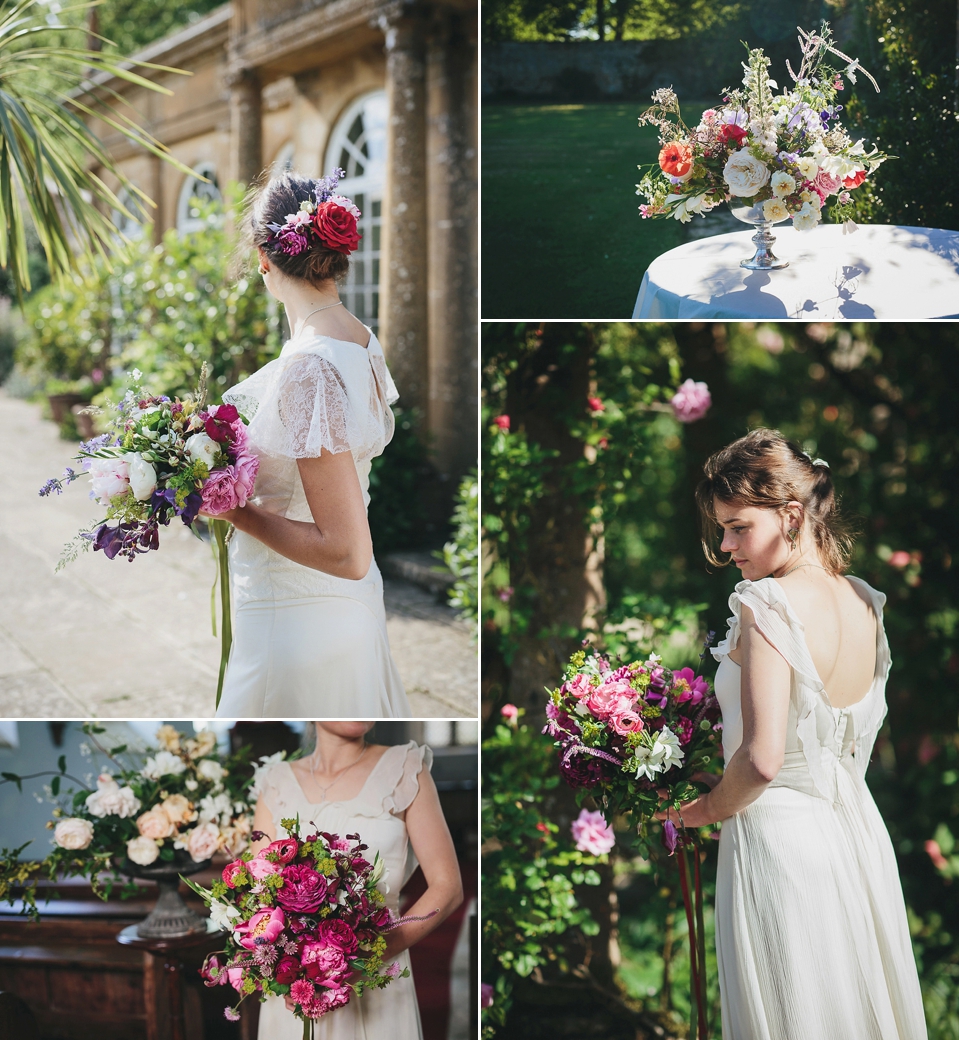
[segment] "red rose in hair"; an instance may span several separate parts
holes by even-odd
[[[313,219],[316,232],[325,245],[334,250],[344,253],[352,252],[358,247],[359,237],[355,216],[346,209],[330,201],[319,204]]]
[[[859,171],[848,177],[844,178],[843,182],[843,186],[848,189],[852,189],[856,188],[862,184],[866,178],[866,171]]]

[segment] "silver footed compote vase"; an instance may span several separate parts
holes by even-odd
[[[734,197],[728,203],[733,216],[745,223],[755,226],[757,230],[751,239],[756,246],[755,254],[750,258],[742,260],[739,266],[752,270],[770,270],[788,267],[789,261],[780,259],[773,254],[772,247],[776,237],[771,234],[772,225],[783,221],[771,221],[764,216],[762,201],[752,204]],[[788,216],[781,219],[787,220]]]
[[[186,905],[179,893],[180,875],[194,874],[209,867],[211,859],[197,862],[184,851],[177,850],[174,859],[169,861],[158,860],[147,866],[138,865],[125,858],[119,862],[118,870],[128,877],[154,881],[158,885],[159,893],[155,906],[148,916],[136,926],[138,937],[145,939],[174,939],[207,932],[207,920],[197,914]]]

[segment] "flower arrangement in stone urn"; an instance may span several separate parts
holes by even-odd
[[[282,755],[261,760],[259,767],[251,771],[246,748],[232,755],[219,752],[215,732],[205,729],[188,738],[168,724],[157,729],[157,746],[137,753],[124,745],[107,748],[98,739],[106,730],[89,722],[82,727],[93,746],[110,764],[95,777],[80,779],[67,774],[65,756],[60,758],[58,771],[35,773],[27,778],[4,772],[0,783],[15,783],[22,790],[22,780],[50,775],[49,794],[56,806],[47,826],[53,830],[53,851],[40,862],[19,860],[24,848],[0,850],[0,899],[22,900],[24,911],[37,918],[37,885],[40,878],[87,877],[98,897],[108,898],[122,878],[156,881],[160,893],[152,913],[136,928],[140,938],[170,938],[206,931],[207,923],[184,904],[178,892],[180,876],[204,869],[218,852],[235,858],[249,845],[252,817],[259,779]],[[137,894],[136,882],[130,879],[120,890],[121,898]]]
[[[850,216],[851,193],[863,184],[889,156],[850,137],[840,120],[844,106],[837,101],[847,79],[854,85],[859,72],[879,91],[875,80],[857,61],[836,48],[827,22],[816,32],[798,29],[802,60],[797,72],[786,62],[792,85],[777,94],[778,85],[769,75],[770,60],[761,49],[748,49],[742,88],[724,90],[722,105],[705,111],[696,127],[688,127],[681,118],[678,96],[670,87],[655,91],[652,106],[638,118],[640,125],[651,124],[659,129],[661,150],[656,164],[644,175],[635,192],[648,200],[638,208],[643,218],[671,217],[685,223],[727,202],[734,216],[756,227],[754,256],[740,264],[748,269],[769,270],[789,265],[772,254],[771,225],[790,219],[798,231],[810,230],[818,225],[828,204],[833,218],[844,223],[844,233],[857,230]],[[831,55],[845,63],[841,71],[829,64]]]

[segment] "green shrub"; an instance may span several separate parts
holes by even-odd
[[[451,589],[449,595],[449,604],[458,610],[461,618],[475,624],[478,617],[478,549],[479,491],[477,474],[473,472],[461,480],[451,521],[454,531],[452,540],[447,542],[439,556],[457,579]]]

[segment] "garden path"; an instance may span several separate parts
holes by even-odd
[[[37,491],[48,478],[61,475],[76,446],[59,438],[57,426],[41,417],[39,406],[15,398],[0,389],[0,442],[6,446],[0,457],[0,717],[74,718],[103,717],[195,718],[211,716],[220,645],[211,632],[211,587],[215,572],[210,547],[175,523],[162,532],[163,549],[133,561],[108,561],[88,552],[58,574],[54,570],[63,545],[98,516],[98,509],[87,497],[84,480],[51,502],[38,496]],[[431,594],[402,580],[385,580],[389,639],[416,718],[476,716],[477,659],[467,626]]]

